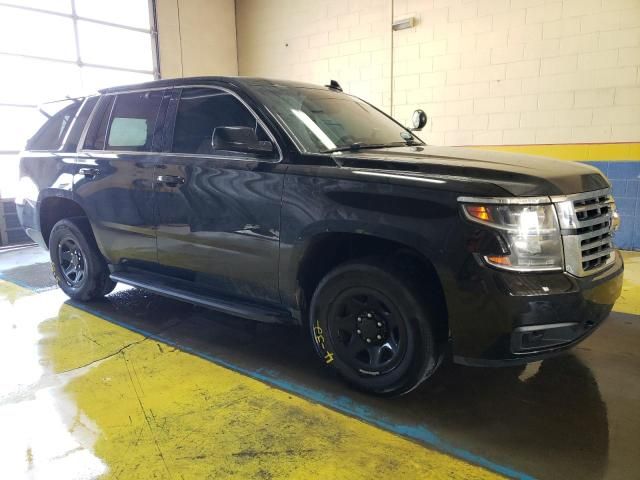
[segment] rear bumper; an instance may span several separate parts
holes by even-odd
[[[609,268],[590,277],[580,278],[564,273],[522,274],[500,271],[478,264],[471,268],[473,277],[477,285],[475,295],[484,294],[483,301],[471,301],[465,306],[450,310],[450,322],[453,345],[454,362],[469,365],[495,366],[514,365],[545,359],[571,348],[594,332],[608,316],[621,291],[624,268],[622,258],[616,251],[616,261]]]
[[[37,203],[31,201],[27,201],[23,203],[16,204],[16,210],[19,221],[28,236],[36,243],[43,248],[47,250],[47,245],[39,228],[38,207]]]

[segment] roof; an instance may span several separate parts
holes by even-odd
[[[247,88],[263,85],[282,85],[297,88],[304,88],[327,89],[325,86],[286,80],[269,79],[256,77],[226,76],[199,76],[197,77],[185,77],[157,80],[143,83],[126,85],[111,87],[99,90],[100,93],[111,93],[136,89],[140,89],[170,87],[178,85],[195,85],[213,83],[226,83],[232,85],[236,85]]]

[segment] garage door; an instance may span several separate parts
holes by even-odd
[[[10,198],[16,195],[18,155],[28,138],[46,118],[39,110],[38,105],[51,100],[88,93],[107,86],[152,80],[157,70],[154,21],[154,6],[152,0],[112,0],[108,1],[82,0],[15,0],[0,3],[0,71],[2,75],[0,86],[0,198]]]

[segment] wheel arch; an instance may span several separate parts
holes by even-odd
[[[449,331],[446,302],[443,285],[431,257],[420,250],[420,240],[416,237],[408,236],[403,233],[399,236],[368,233],[361,231],[331,231],[329,232],[320,232],[310,237],[304,244],[299,246],[297,254],[299,260],[296,264],[297,268],[294,275],[295,293],[295,301],[300,311],[302,323],[307,322],[307,313],[313,293],[324,276],[331,270],[348,261],[374,256],[392,259],[404,271],[415,279],[419,285],[429,285],[430,294],[439,299],[435,307],[438,319],[438,336],[440,340],[447,340]]]
[[[68,196],[53,195],[49,195],[40,199],[39,206],[39,227],[46,247],[49,248],[49,241],[52,229],[57,222],[65,218],[82,217],[88,218],[86,212],[80,204]]]

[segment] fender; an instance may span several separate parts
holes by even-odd
[[[323,241],[329,236],[342,234],[355,235],[362,235],[371,239],[392,242],[418,252],[424,259],[435,267],[439,254],[442,250],[441,246],[434,245],[416,231],[412,231],[389,225],[350,220],[327,220],[319,221],[307,226],[293,244],[289,246],[281,246],[280,279],[281,294],[285,303],[295,310],[299,309],[299,273],[306,256],[312,254],[314,246]],[[324,257],[320,256],[316,260],[321,263]]]
[[[22,155],[19,172],[20,180],[16,205],[19,219],[27,234],[42,247],[46,248],[46,243],[41,231],[40,206],[44,200],[52,197],[63,198],[74,201],[73,196],[73,176],[75,172],[75,154],[55,152],[37,152],[25,151]]]

